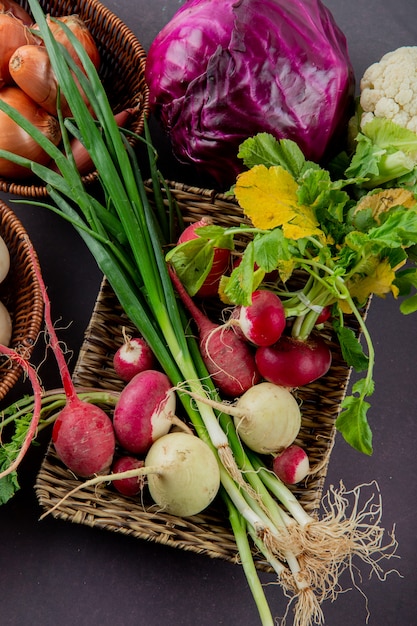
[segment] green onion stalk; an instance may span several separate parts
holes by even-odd
[[[31,10],[49,54],[57,80],[72,112],[72,119],[64,118],[59,114],[64,150],[56,146],[12,107],[0,101],[0,108],[36,140],[56,164],[58,172],[7,151],[0,151],[0,156],[27,167],[45,183],[51,201],[31,201],[54,212],[70,223],[81,236],[113,290],[122,308],[152,349],[160,364],[176,389],[183,407],[198,436],[211,447],[219,463],[221,478],[220,494],[223,498],[246,577],[263,626],[272,626],[274,621],[258,577],[248,537],[252,537],[257,549],[277,574],[282,585],[296,600],[294,624],[300,625],[323,622],[319,602],[326,596],[334,596],[337,580],[334,562],[324,560],[323,580],[319,581],[318,564],[308,567],[308,551],[316,558],[318,523],[305,512],[290,491],[274,476],[246,453],[236,433],[233,421],[224,411],[213,408],[211,401],[220,399],[204,365],[195,339],[186,334],[187,318],[174,290],[169,274],[163,248],[169,242],[176,207],[166,208],[162,199],[166,184],[157,167],[157,159],[145,118],[145,144],[151,175],[155,207],[150,203],[135,152],[127,139],[127,132],[117,126],[106,92],[94,67],[82,46],[66,26],[62,26],[82,61],[85,74],[51,34],[44,14],[37,0],[28,0]],[[101,200],[88,192],[74,162],[70,146],[71,136],[77,137],[88,151],[98,173]],[[294,532],[294,510],[306,527],[310,523],[317,528],[313,539]],[[329,562],[334,584],[324,591]],[[61,399],[53,395],[49,405],[58,410]],[[73,74],[87,97],[92,114],[80,93]],[[357,553],[362,547],[360,534],[354,544]],[[330,523],[329,535],[336,535],[334,524]],[[369,544],[362,549],[369,561]],[[27,406],[20,411],[30,410],[30,402],[26,400]],[[53,420],[52,416],[44,419],[45,425]],[[296,556],[304,552],[302,563]]]

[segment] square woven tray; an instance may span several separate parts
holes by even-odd
[[[200,515],[182,519],[159,512],[149,500],[121,496],[111,486],[94,487],[78,491],[74,496],[65,500],[52,514],[56,518],[121,533],[234,562],[238,561],[238,553],[225,509],[219,498]],[[330,371],[318,381],[297,390],[297,397],[302,404],[302,427],[297,441],[308,451],[312,473],[303,483],[291,488],[309,513],[317,514],[319,508],[330,455],[335,437],[335,422],[349,382],[350,370],[342,358],[339,346],[330,326],[325,329],[333,357]],[[73,375],[76,386],[121,390],[123,385],[114,372],[112,364],[113,354],[120,344],[123,325],[133,335],[134,329],[122,310],[110,286],[104,278],[98,296]],[[240,208],[229,198],[211,191],[192,188],[176,183],[170,183],[170,191],[186,220],[194,221],[209,213],[216,222],[222,225],[244,221]],[[49,510],[79,482],[58,459],[51,443],[39,472],[35,488],[39,502],[45,510]],[[259,569],[269,571],[269,567],[254,550],[254,558]],[[355,320],[347,320],[357,334],[358,328]]]

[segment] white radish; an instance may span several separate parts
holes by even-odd
[[[0,284],[5,279],[9,271],[10,267],[10,254],[7,246],[3,238],[0,235]]]
[[[310,471],[310,467],[309,458],[305,450],[296,444],[292,444],[273,459],[273,470],[275,473],[284,483],[293,485],[298,483],[305,479]]]
[[[236,404],[235,409],[229,412],[233,417],[238,435],[251,450],[262,454],[277,453],[292,444],[299,432],[301,425],[301,414],[297,401],[288,389],[268,382],[263,382],[252,387],[241,396]]]
[[[9,346],[11,340],[12,334],[12,322],[11,317],[5,305],[0,301],[0,344],[5,346]]]
[[[212,450],[204,441],[193,435],[183,432],[172,432],[158,439],[151,447],[145,459],[145,468],[155,468],[157,472],[148,474],[148,486],[150,494],[155,503],[165,512],[183,517],[195,515],[207,508],[217,494],[220,484],[220,472],[218,462]]]
[[[175,393],[168,378],[164,373],[157,370],[146,370],[135,375],[122,391],[114,411],[113,424],[118,442],[126,451],[136,454],[142,454],[146,453],[154,441],[159,437],[169,432],[175,416],[176,400]]]

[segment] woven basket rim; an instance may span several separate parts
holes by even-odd
[[[17,287],[17,293],[13,293],[12,301],[14,305],[11,311],[13,325],[12,336],[10,346],[28,360],[34,348],[43,324],[44,305],[41,290],[35,272],[29,251],[32,244],[22,223],[12,210],[6,203],[0,200],[0,232],[9,248],[12,265],[8,276],[4,282],[8,281],[7,288],[9,292]],[[4,357],[0,365],[0,400],[2,400],[18,381],[23,373],[21,366],[15,361],[8,360]],[[36,251],[34,251],[35,259],[37,259]]]
[[[135,134],[127,136],[130,144],[135,145],[137,141],[134,135],[142,135],[144,126],[144,119],[150,117],[149,90],[144,75],[146,60],[146,51],[135,34],[116,14],[98,0],[77,0],[72,6],[80,7],[108,26],[112,33],[117,33],[115,40],[123,42],[123,46],[130,51],[130,63],[135,65],[137,74],[140,79],[140,91],[131,94],[130,107],[138,107],[138,112],[127,124],[128,130]],[[18,180],[5,179],[0,176],[0,192],[26,197],[46,197],[48,192],[45,184],[30,179]],[[58,0],[56,2],[47,0],[39,0],[41,7],[53,15],[62,15],[58,8],[64,4]],[[95,182],[99,176],[96,170],[82,176],[83,183],[87,185]],[[21,6],[30,11],[26,0],[16,0]],[[117,112],[117,103],[115,103],[113,111]],[[95,41],[100,46],[101,42]],[[101,75],[101,68],[98,74]]]

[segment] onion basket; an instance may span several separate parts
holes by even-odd
[[[101,59],[99,74],[113,110],[115,114],[128,108],[133,108],[137,110],[125,125],[128,130],[138,135],[142,135],[145,117],[149,115],[148,88],[144,76],[146,53],[135,35],[117,16],[97,0],[40,0],[39,4],[45,13],[55,17],[76,14],[85,22],[97,45]],[[45,185],[36,178],[12,181],[0,178],[0,191],[28,197],[45,197],[47,193]],[[93,171],[83,176],[83,183],[88,184],[94,182],[98,174]],[[22,7],[30,13],[30,8],[27,0],[17,0]],[[129,141],[133,146],[136,142],[135,136],[129,136]]]
[[[8,275],[0,285],[0,299],[8,310],[12,319],[13,330],[10,346],[26,358],[30,357],[43,324],[43,299],[35,273],[29,250],[31,243],[23,226],[12,210],[0,200],[0,234],[8,247],[10,256],[10,269]],[[0,401],[11,390],[20,378],[23,372],[19,364],[4,356],[0,356]]]
[[[225,507],[219,497],[201,514],[186,518],[180,518],[161,512],[145,495],[132,498],[117,493],[112,487],[104,485],[79,490],[50,513],[57,518],[132,536],[236,563],[238,559],[238,552]],[[303,446],[309,456],[312,473],[301,483],[290,488],[311,515],[318,514],[329,460],[335,437],[335,422],[349,382],[350,370],[343,359],[339,345],[330,325],[325,325],[325,332],[333,357],[331,368],[321,379],[297,390],[297,395],[302,407],[302,426],[296,442]],[[75,368],[73,377],[76,386],[120,391],[124,386],[113,370],[113,354],[121,342],[123,325],[132,336],[135,330],[123,312],[110,286],[104,277]],[[169,192],[186,222],[196,221],[204,216],[212,216],[214,223],[224,226],[236,226],[246,221],[240,208],[231,196],[170,182],[168,186]],[[56,505],[79,482],[59,460],[51,443],[40,470],[35,487],[39,503],[47,511]],[[254,549],[254,560],[259,570],[270,571],[270,567]],[[346,321],[355,333],[360,332],[353,316]],[[152,192],[149,184],[148,191],[152,202]]]

